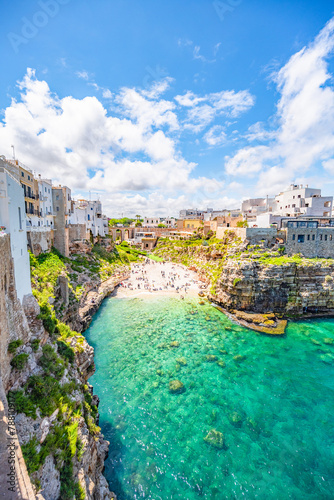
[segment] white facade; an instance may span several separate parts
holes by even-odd
[[[301,215],[312,216],[332,216],[333,197],[322,197],[320,189],[309,188],[308,186],[303,187],[303,185],[294,185],[292,184],[288,190],[283,192],[276,196],[273,209],[273,214],[294,217]]]
[[[53,211],[52,188],[52,181],[48,179],[43,179],[39,175],[38,182],[39,193],[40,215],[40,222],[41,226],[51,229],[53,228]]]
[[[232,210],[228,209],[224,209],[222,210],[213,210],[205,212],[204,211],[203,218],[204,216],[204,221],[212,221],[217,217],[239,217],[240,215],[240,209],[234,209]]]
[[[184,209],[179,212],[179,218],[182,219],[203,219],[204,211],[199,210],[195,209]]]
[[[70,224],[86,224],[86,231],[91,231],[94,237],[99,235],[103,237],[108,234],[108,220],[106,216],[102,214],[102,205],[99,200],[91,201],[81,199],[74,202],[73,214],[71,214],[70,220]]]
[[[175,228],[176,226],[176,219],[172,217],[167,217],[162,223],[166,225],[169,228]]]
[[[157,227],[161,222],[159,217],[144,217],[143,226],[146,227]]]
[[[242,202],[241,210],[244,217],[248,219],[259,215],[268,212],[272,212],[275,199],[267,197],[265,198],[247,199]]]
[[[27,249],[27,240],[25,218],[25,206],[23,189],[19,181],[12,176],[5,168],[0,167],[0,225],[6,228],[3,230],[10,235],[11,243],[11,251],[14,263],[14,272],[18,299],[22,302],[24,296],[32,293],[31,288],[30,268],[29,255]]]

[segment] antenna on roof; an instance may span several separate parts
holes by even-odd
[[[11,147],[13,151],[13,158],[15,161],[15,150],[14,145],[11,145]]]

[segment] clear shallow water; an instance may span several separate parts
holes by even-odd
[[[96,372],[90,381],[100,398],[100,425],[105,436],[111,443],[109,456],[106,462],[106,478],[119,500],[146,499],[158,500],[231,499],[309,499],[334,499],[334,345],[325,345],[324,338],[334,338],[334,320],[324,320],[290,324],[284,339],[263,336],[235,324],[209,304],[199,305],[197,299],[181,300],[170,298],[128,299],[109,298],[103,303],[86,335],[89,342],[95,349]],[[212,428],[224,433],[226,446],[223,450],[211,447],[203,439]],[[170,394],[169,380],[181,380],[187,390],[181,394]],[[225,362],[225,367],[205,360],[208,353]],[[184,357],[188,365],[183,366],[175,360]],[[169,347],[172,341],[179,341],[179,347]],[[246,356],[243,360],[233,360],[236,355]]]

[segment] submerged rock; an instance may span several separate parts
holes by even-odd
[[[170,347],[179,347],[180,343],[177,341],[173,341],[170,343]]]
[[[185,357],[179,357],[181,358],[177,358],[176,361],[176,362],[182,366],[186,366],[187,365],[187,361]]]
[[[217,363],[217,365],[221,367],[222,368],[223,368],[227,365],[226,364],[223,360],[218,360]]]
[[[313,338],[310,339],[313,344],[318,345],[322,345],[320,344],[322,343],[317,340]]]
[[[206,355],[205,358],[206,361],[209,362],[214,362],[218,360],[217,356],[213,355]]]
[[[332,338],[324,338],[324,343],[328,345],[330,345],[334,344],[334,339]]]
[[[235,362],[240,362],[246,359],[246,356],[244,355],[237,354],[239,355],[235,355],[233,358]]]
[[[169,391],[174,394],[177,394],[185,392],[185,388],[183,383],[179,380],[173,380],[169,382]]]
[[[211,429],[208,434],[204,437],[204,441],[211,446],[212,446],[218,449],[223,449],[224,447],[224,438],[223,433],[220,432],[214,429]]]
[[[232,425],[233,425],[236,427],[241,427],[243,419],[242,418],[240,414],[236,412],[234,412],[229,415],[229,419]]]
[[[164,375],[163,371],[159,369],[157,370],[156,371],[157,375],[162,376]]]

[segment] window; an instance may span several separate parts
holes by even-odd
[[[59,212],[59,206],[57,206],[56,209],[57,212]]]
[[[56,200],[59,200],[59,195],[56,195]]]
[[[18,207],[19,224],[19,229],[22,230],[22,226],[21,211],[21,207]]]
[[[298,195],[298,198],[301,198],[301,195]]]
[[[30,176],[28,174],[28,179],[30,182]]]
[[[315,239],[315,235],[313,233],[312,237],[312,241],[316,240]]]
[[[295,240],[295,234],[292,235],[292,240]]]
[[[304,243],[305,239],[305,235],[298,235],[298,243]]]
[[[47,188],[45,186],[45,192],[47,192]]]
[[[329,235],[329,240],[332,241],[332,234]]]
[[[24,172],[21,172],[21,176],[24,177]]]
[[[327,233],[324,238],[325,240],[326,242],[327,240]]]
[[[320,234],[320,240],[322,240],[322,234]]]
[[[310,238],[310,235],[307,235],[307,239],[309,242]]]

